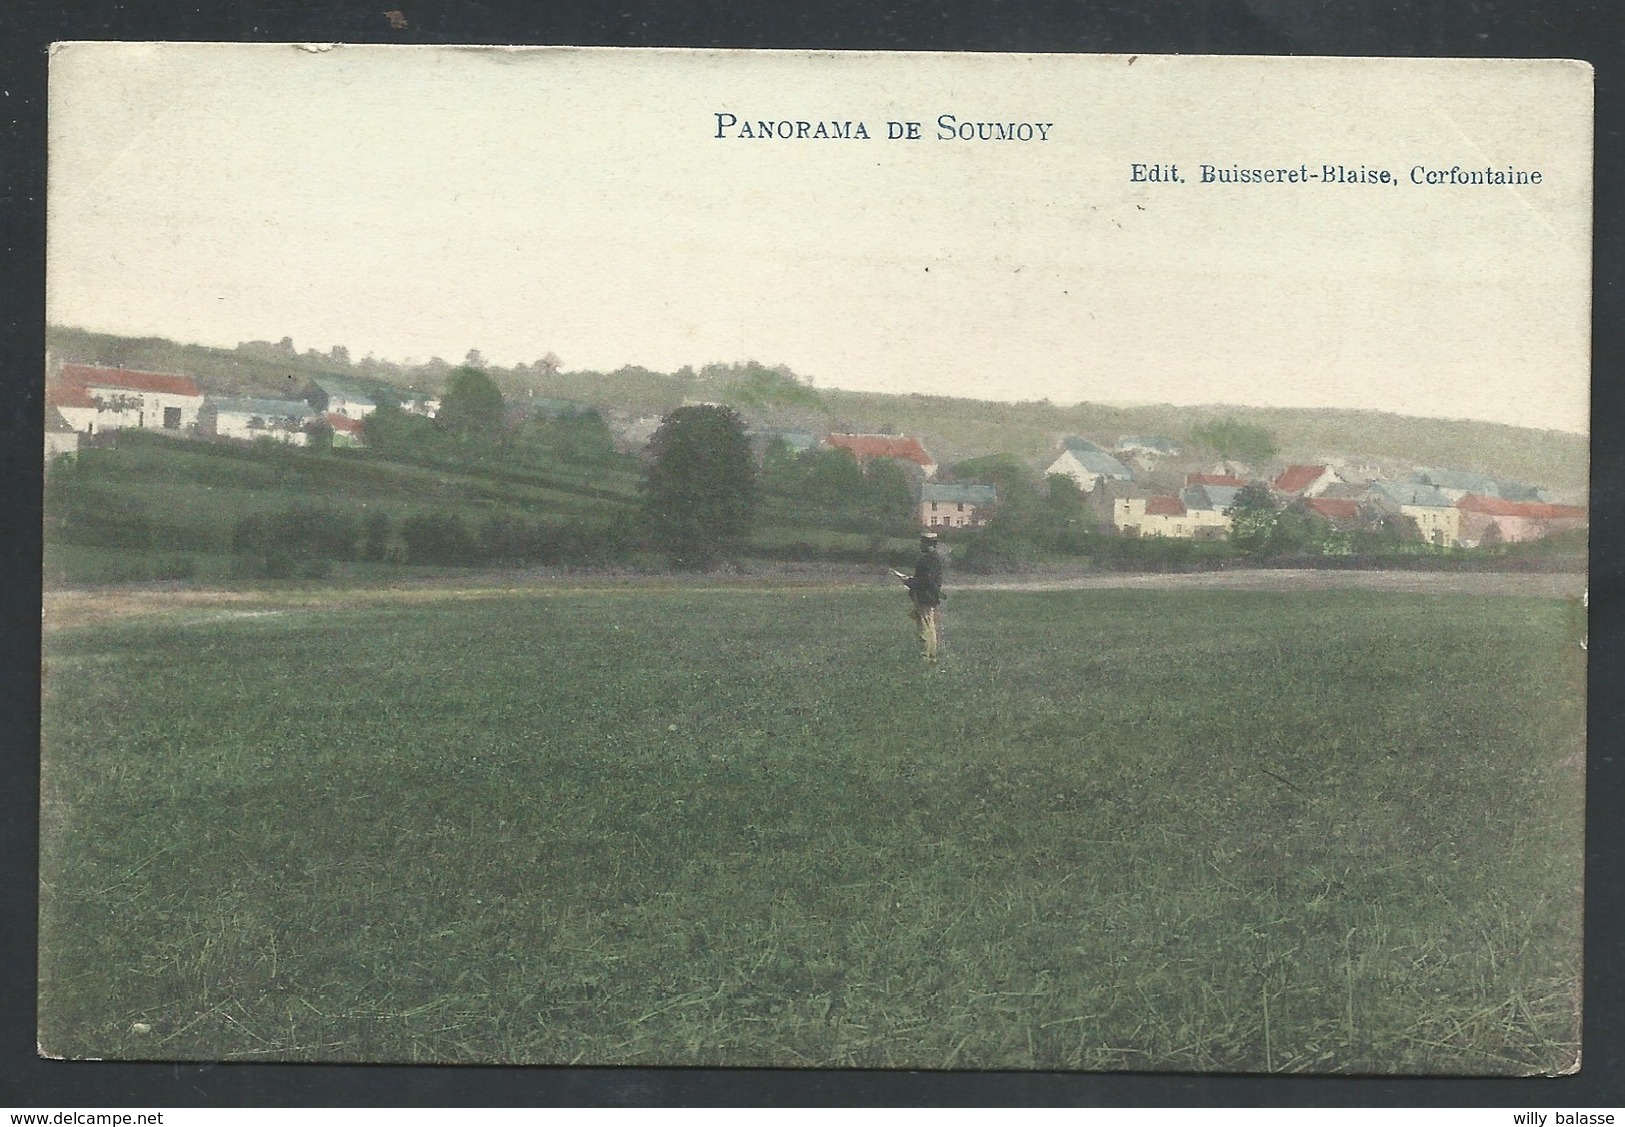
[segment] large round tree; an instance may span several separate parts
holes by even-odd
[[[676,566],[704,568],[734,552],[749,532],[757,497],[756,466],[740,417],[729,407],[714,405],[681,406],[666,416],[650,442],[648,467],[641,487],[644,493],[643,511],[652,539]]]
[[[505,409],[502,393],[491,377],[477,368],[465,365],[452,370],[449,374],[436,421],[444,431],[460,438],[468,439],[495,438],[500,435]]]

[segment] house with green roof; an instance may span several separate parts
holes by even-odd
[[[304,446],[308,443],[307,425],[317,414],[310,404],[302,400],[216,397],[207,397],[200,413],[200,431],[215,437],[250,441],[265,438],[291,445]]]
[[[997,502],[997,488],[989,484],[924,482],[920,487],[919,516],[921,527],[945,529],[979,526],[987,520],[989,508]]]

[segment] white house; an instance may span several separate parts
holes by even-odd
[[[45,463],[47,468],[60,457],[72,457],[78,453],[80,434],[72,427],[55,407],[47,407],[44,440]]]
[[[1192,539],[1222,539],[1233,522],[1227,511],[1236,491],[1232,486],[1186,486],[1179,496],[1166,495],[1115,499],[1113,506],[1113,524],[1121,533],[1143,537],[1158,537]]]
[[[1292,496],[1308,498],[1319,497],[1333,486],[1345,483],[1337,472],[1327,465],[1289,465],[1272,481],[1272,487],[1276,492]]]
[[[1072,478],[1084,492],[1092,492],[1103,480],[1132,481],[1132,474],[1128,467],[1104,449],[1081,438],[1069,437],[1064,440],[1062,453],[1045,470],[1046,474],[1063,474]]]
[[[1119,438],[1114,455],[1124,461],[1134,461],[1147,468],[1155,467],[1156,462],[1179,455],[1181,451],[1177,443],[1164,437],[1152,435],[1124,435]]]
[[[47,406],[55,408],[74,431],[83,434],[94,434],[128,428],[182,432],[196,428],[204,399],[195,381],[187,376],[72,364],[63,364],[56,378],[47,382]]]
[[[290,445],[303,446],[308,443],[307,424],[316,414],[305,401],[287,400],[209,397],[201,414],[202,430],[218,437],[248,440],[267,438]]]
[[[377,403],[369,389],[357,383],[343,378],[320,376],[312,379],[305,398],[317,411],[347,419],[360,420],[377,409]]]
[[[1113,523],[1121,533],[1144,537],[1195,538],[1199,529],[1211,525],[1203,513],[1189,511],[1179,497],[1163,496],[1123,498],[1115,500],[1113,508]]]

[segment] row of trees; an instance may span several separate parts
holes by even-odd
[[[548,460],[603,465],[617,460],[613,437],[601,415],[591,410],[555,418],[534,417],[510,425],[505,398],[492,380],[477,369],[462,367],[449,377],[436,418],[413,414],[391,404],[381,405],[362,420],[366,447],[387,458],[424,463],[473,462],[521,467],[544,451]]]
[[[915,474],[893,459],[874,459],[862,467],[848,451],[837,449],[812,449],[796,452],[781,440],[774,440],[764,453],[759,484],[764,497],[775,500],[786,517],[801,525],[880,535],[908,535],[914,523]]]
[[[637,547],[624,523],[579,521],[550,523],[499,511],[475,518],[453,510],[417,512],[397,518],[382,510],[359,513],[321,506],[295,505],[277,511],[240,517],[233,529],[232,548],[237,575],[255,578],[324,578],[336,562],[357,561],[454,567],[600,563],[625,558]]]

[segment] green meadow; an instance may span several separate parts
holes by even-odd
[[[66,1057],[1403,1073],[1542,1073],[1574,1068],[1579,1046],[1583,718],[1582,612],[1567,600],[1361,592],[955,591],[941,668],[922,667],[896,588],[678,590],[652,586],[538,590],[413,604],[209,610],[48,631],[45,646],[40,1044]]]

